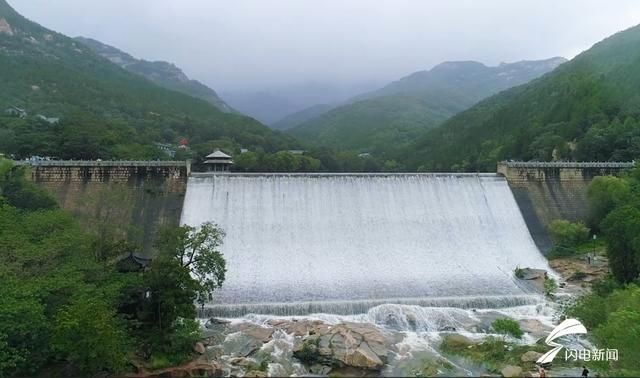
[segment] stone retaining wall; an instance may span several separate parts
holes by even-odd
[[[150,251],[159,228],[163,225],[175,225],[179,224],[190,167],[188,162],[106,162],[68,161],[62,162],[43,161],[39,162],[19,162],[19,165],[28,166],[28,178],[54,195],[62,207],[75,215],[88,227],[116,229],[114,232],[123,234],[140,243],[145,251]]]
[[[588,214],[587,188],[595,176],[617,175],[634,166],[634,162],[601,162],[562,162],[548,163],[500,162],[498,166],[498,173],[505,176],[531,233],[537,245],[543,252],[547,252],[552,246],[546,228],[550,222],[556,219],[565,219],[573,221],[585,221]]]

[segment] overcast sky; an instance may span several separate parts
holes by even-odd
[[[223,91],[242,89],[259,90],[281,85],[300,84],[308,81],[349,83],[392,80],[447,60],[475,60],[492,65],[502,62],[563,56],[570,58],[609,35],[640,23],[640,1],[634,0],[375,0],[30,0],[9,0],[10,4],[25,16],[47,27],[71,36],[88,36],[112,45],[143,59],[173,61],[189,75]]]

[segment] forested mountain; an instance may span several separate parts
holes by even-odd
[[[152,145],[156,142],[176,143],[183,138],[187,138],[198,155],[210,151],[215,146],[234,148],[242,147],[272,151],[296,147],[297,143],[292,138],[269,129],[251,118],[221,111],[206,101],[160,87],[140,76],[127,71],[97,54],[81,43],[29,21],[14,11],[4,0],[0,0],[0,122],[0,151],[21,158],[34,154],[68,158],[167,158],[164,154]],[[58,124],[41,120],[37,114],[50,118],[60,118]],[[19,114],[7,108],[14,106],[24,110],[25,114]]]
[[[212,104],[222,111],[227,112],[234,111],[217,94],[214,90],[196,80],[192,80],[184,74],[182,70],[173,64],[163,61],[148,61],[134,58],[133,56],[116,48],[90,38],[80,37],[74,38],[89,47],[95,52],[114,63],[129,71],[143,76],[160,86],[198,98],[202,99]]]
[[[277,130],[287,130],[295,127],[309,120],[319,116],[337,107],[337,105],[323,104],[317,104],[294,113],[289,115],[270,125],[271,128]]]
[[[378,90],[361,95],[351,99],[346,104],[306,121],[291,129],[290,133],[304,140],[339,148],[380,153],[403,147],[423,133],[427,129],[435,127],[451,116],[471,106],[480,100],[505,89],[525,83],[553,69],[565,61],[562,57],[539,61],[525,61],[493,67],[488,67],[480,63],[467,61],[443,63],[428,71],[417,72],[390,84]]]
[[[303,112],[301,117],[307,117],[303,114],[310,108],[316,108],[318,104],[330,104],[327,110],[358,94],[368,92],[380,86],[377,80],[370,80],[359,82],[338,82],[325,79],[311,80],[287,84],[292,78],[282,78],[283,84],[271,86],[258,91],[250,90],[231,89],[222,93],[222,97],[235,109],[253,117],[274,129],[283,130],[289,127],[286,123],[291,121],[289,116]],[[297,114],[294,119],[301,116]],[[295,124],[299,124],[299,118]]]
[[[411,168],[426,170],[459,170],[463,171],[494,170],[496,161],[503,159],[544,160],[558,159],[567,160],[632,160],[640,155],[640,27],[636,26],[607,38],[550,73],[528,84],[513,88],[483,101],[468,110],[457,115],[438,128],[427,133],[397,156]]]
[[[284,96],[266,91],[249,92],[239,91],[237,92],[225,92],[222,94],[226,100],[231,106],[244,114],[248,114],[263,123],[267,125],[280,119],[285,115],[294,112],[301,107],[301,105]]]

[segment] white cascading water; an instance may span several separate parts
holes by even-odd
[[[503,307],[535,303],[539,297],[513,278],[515,266],[549,269],[546,261],[535,246],[506,180],[495,174],[196,174],[189,179],[181,223],[196,226],[208,221],[216,223],[227,232],[222,249],[228,264],[227,279],[204,315],[233,317],[251,313],[279,315],[298,315],[314,313],[347,314],[365,313],[370,308],[386,303],[426,306],[480,308]]]

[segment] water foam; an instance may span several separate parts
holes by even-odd
[[[227,233],[223,250],[228,262],[228,279],[216,295],[215,302],[202,309],[202,316],[239,316],[251,312],[276,315],[298,315],[322,312],[337,314],[358,314],[385,303],[392,303],[433,307],[486,308],[509,307],[532,303],[540,298],[513,278],[513,270],[517,265],[548,269],[546,261],[535,246],[505,179],[496,175],[418,174],[390,175],[258,175],[218,174],[194,176],[189,179],[182,219],[183,223],[197,226],[206,220],[218,223]]]

